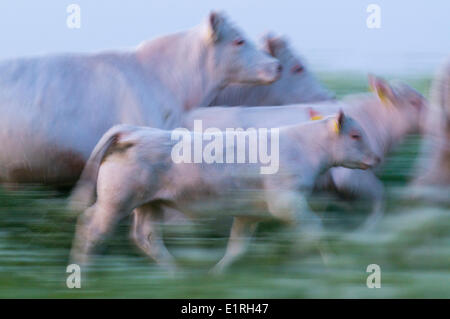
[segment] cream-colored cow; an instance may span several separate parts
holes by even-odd
[[[74,183],[82,170],[84,164],[100,137],[112,126],[121,123],[170,129],[177,127],[184,111],[200,106],[207,106],[221,89],[231,83],[268,84],[278,79],[281,71],[279,62],[268,54],[260,50],[229,22],[223,14],[211,13],[204,23],[189,30],[147,41],[136,48],[126,51],[112,51],[93,54],[73,54],[55,55],[9,60],[0,63],[0,144],[2,148],[0,155],[0,182]]]
[[[363,169],[370,168],[378,162],[377,156],[372,152],[363,129],[353,120],[341,113],[323,120],[279,128],[278,140],[270,134],[264,140],[261,134],[257,136],[258,145],[263,142],[271,146],[272,153],[278,151],[278,168],[274,174],[261,174],[260,165],[256,162],[233,163],[216,161],[212,163],[174,160],[173,151],[178,143],[171,138],[174,132],[155,129],[127,126],[117,126],[108,131],[96,146],[72,195],[72,207],[87,207],[79,219],[72,251],[73,263],[85,264],[94,246],[109,233],[118,220],[134,212],[134,237],[141,250],[162,264],[173,268],[173,260],[163,243],[158,222],[165,207],[170,207],[190,216],[201,216],[208,201],[213,201],[218,212],[235,217],[226,254],[216,267],[219,272],[244,252],[246,244],[260,218],[273,217],[303,227],[303,231],[320,232],[320,220],[308,209],[306,198],[312,189],[319,174],[334,166]],[[238,156],[236,143],[230,144],[223,142],[248,132],[224,132],[218,131],[223,146],[215,148],[215,155],[228,154]],[[246,207],[266,207],[267,212],[255,215],[249,213],[249,209],[241,210],[235,205],[243,203],[236,197],[239,192],[250,189],[255,190],[254,195],[244,195]],[[203,133],[186,131],[186,136],[192,141],[195,150],[195,140]],[[255,145],[249,142],[247,146],[249,153]],[[226,208],[221,209],[221,203],[226,203]]]

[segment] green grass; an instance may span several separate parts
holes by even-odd
[[[167,243],[180,265],[180,271],[174,278],[140,254],[128,238],[128,220],[122,222],[113,236],[106,241],[82,283],[82,289],[66,289],[66,268],[76,217],[69,214],[65,209],[67,194],[41,187],[30,187],[15,191],[0,190],[0,297],[113,298],[353,298],[402,298],[407,297],[450,298],[450,207],[405,199],[404,194],[411,177],[420,142],[419,136],[410,136],[389,158],[379,174],[387,190],[386,215],[373,232],[360,232],[356,230],[368,212],[359,206],[347,207],[333,199],[315,198],[310,203],[324,218],[331,251],[328,264],[324,265],[316,249],[306,242],[295,243],[291,240],[295,235],[278,223],[266,223],[261,226],[246,256],[232,267],[228,273],[220,277],[208,276],[207,271],[223,255],[228,230],[226,222],[221,225],[205,221],[193,226],[166,226]],[[358,74],[342,75],[322,74],[321,78],[338,96],[367,90],[366,77]],[[381,289],[367,289],[366,284],[366,267],[370,264],[379,264],[382,272]],[[430,81],[428,77],[420,77],[406,81],[427,96]]]

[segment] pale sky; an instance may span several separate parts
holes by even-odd
[[[292,42],[295,49],[303,55],[315,70],[357,70],[363,72],[431,72],[450,52],[450,0],[382,0],[378,1],[350,0],[341,1],[331,0],[215,0],[166,0],[162,1],[142,0],[82,0],[76,1],[56,0],[1,0],[0,5],[0,38],[2,42],[0,59],[45,53],[68,52],[91,52],[106,49],[116,49],[135,46],[143,40],[189,28],[201,22],[211,9],[224,10],[237,25],[254,39],[266,31],[286,35]],[[81,6],[81,29],[69,29],[66,25],[66,8],[71,2]],[[368,29],[366,25],[367,14],[366,9],[371,2],[381,6],[381,29]]]

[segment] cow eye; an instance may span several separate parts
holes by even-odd
[[[241,39],[238,39],[234,40],[233,44],[236,46],[242,46],[245,42],[245,40]]]
[[[351,136],[352,139],[356,140],[360,140],[361,138],[361,136],[357,133],[352,133]]]
[[[294,66],[293,65],[291,72],[292,70],[292,73],[298,74],[303,72],[304,71],[304,67],[302,65],[298,65],[298,64]]]

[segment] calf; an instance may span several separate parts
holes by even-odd
[[[204,127],[217,127],[221,129],[232,127],[278,127],[311,120],[310,112],[311,108],[320,114],[327,115],[335,113],[341,108],[361,124],[367,133],[370,144],[378,155],[384,156],[408,134],[421,131],[427,108],[427,102],[417,91],[404,84],[392,86],[382,79],[370,75],[369,85],[373,93],[351,95],[340,101],[329,101],[316,103],[266,107],[235,107],[231,108],[219,107],[202,108],[189,113],[184,120],[184,124],[188,129],[193,128],[194,120],[202,120]],[[359,170],[351,170],[341,167],[333,168],[318,179],[316,188],[320,190],[329,190],[348,197],[368,199],[372,205],[372,212],[363,227],[372,227],[382,215],[383,209],[383,186],[372,170],[363,171]]]
[[[271,145],[271,152],[279,156],[277,171],[262,174],[256,161],[237,164],[228,162],[228,154],[240,156],[234,143],[223,142],[246,137],[247,132],[233,132],[209,131],[209,141],[212,136],[221,140],[214,152],[216,156],[227,156],[227,162],[218,160],[208,163],[188,160],[182,161],[174,160],[174,150],[178,144],[173,138],[174,134],[180,135],[178,130],[172,132],[154,129],[128,126],[117,126],[108,131],[98,143],[88,162],[72,197],[72,206],[88,207],[79,219],[72,251],[73,262],[85,265],[94,245],[105,236],[119,219],[135,211],[133,232],[137,244],[147,254],[168,267],[173,267],[173,260],[163,243],[158,221],[164,208],[168,206],[195,217],[201,215],[207,201],[213,201],[216,207],[225,202],[227,209],[217,209],[216,214],[226,214],[235,217],[226,254],[215,268],[219,272],[244,252],[246,244],[260,219],[269,216],[296,225],[310,225],[305,229],[314,232],[320,230],[320,221],[308,208],[305,200],[314,185],[317,175],[333,166],[367,169],[379,161],[370,148],[364,131],[355,121],[340,112],[337,116],[332,116],[323,120],[274,129],[278,134],[263,137],[258,135],[255,142]],[[254,195],[245,195],[246,209],[241,211],[236,206],[237,200],[229,200],[241,192],[249,189],[255,190]],[[189,147],[202,133],[185,131],[181,136],[187,139]],[[265,206],[264,212],[250,213],[251,208]],[[255,145],[250,142],[246,151],[252,151]],[[209,143],[201,151],[211,150]],[[192,154],[189,149],[183,156]]]

